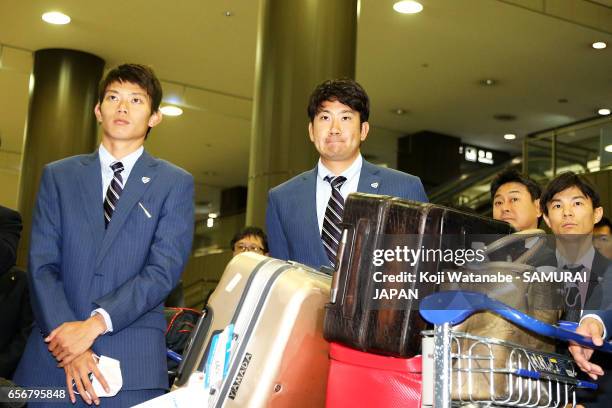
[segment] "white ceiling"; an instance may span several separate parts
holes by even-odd
[[[379,142],[367,141],[363,150],[376,156],[383,150],[388,158],[394,155],[394,139],[400,135],[427,129],[461,137],[464,141],[502,150],[520,150],[520,140],[506,143],[501,136],[508,132],[524,135],[539,130],[594,116],[597,107],[612,106],[612,0],[504,0],[422,0],[424,11],[417,15],[399,15],[392,10],[393,0],[361,0],[357,49],[357,79],[365,86],[372,100],[371,122],[374,127],[373,137],[381,134]],[[259,0],[182,0],[173,2],[134,0],[85,1],[81,0],[0,0],[0,44],[28,51],[53,47],[78,49],[98,55],[110,66],[126,61],[151,64],[163,80],[166,102],[177,101],[186,111],[180,118],[166,117],[146,144],[153,153],[174,162],[192,172],[202,189],[246,185],[254,76],[255,53]],[[74,19],[68,26],[52,26],[40,21],[41,13],[59,9]],[[601,52],[589,48],[592,41],[607,41],[610,46]],[[512,122],[501,122],[492,118],[496,114],[511,114],[518,118]],[[486,88],[478,84],[484,78],[497,79],[498,85]],[[20,147],[22,134],[8,133]],[[392,112],[398,107],[408,111],[400,117]],[[4,118],[12,113],[0,111],[0,127]],[[380,159],[393,164],[393,159]]]

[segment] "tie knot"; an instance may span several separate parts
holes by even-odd
[[[332,187],[336,189],[340,189],[347,179],[343,176],[331,177],[333,176],[325,176],[324,180],[330,183]]]
[[[124,170],[124,167],[122,163],[120,162],[115,162],[110,165],[110,166],[114,173],[121,172]]]
[[[563,268],[564,271],[574,272],[578,272],[582,271],[585,267],[581,264],[577,265],[565,265]]]

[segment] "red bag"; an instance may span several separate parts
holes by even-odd
[[[393,408],[421,408],[421,356],[416,356],[412,358],[399,358],[376,355],[355,350],[336,343],[330,343],[330,368],[327,387],[326,404],[327,408],[357,408],[362,407]]]

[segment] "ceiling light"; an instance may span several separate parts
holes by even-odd
[[[214,225],[214,219],[212,218],[208,218],[206,224],[208,228],[212,228]]]
[[[497,84],[497,80],[491,78],[487,78],[480,81],[480,84],[484,86],[493,86]]]
[[[513,134],[508,133],[510,134],[505,134],[504,137],[505,140],[515,140],[517,135]]]
[[[608,152],[612,153],[612,144],[608,144],[610,145],[605,146],[604,150],[607,152]]]
[[[399,116],[406,114],[406,110],[402,108],[398,108],[394,110],[394,113],[397,115],[401,115]]]
[[[407,0],[396,2],[393,6],[393,8],[396,12],[404,14],[415,14],[420,12],[423,10],[423,6],[419,3],[415,1]]]
[[[610,115],[611,111],[611,110],[606,108],[602,108],[598,110],[598,114],[604,116]]]
[[[71,19],[69,16],[60,12],[52,11],[54,12],[47,12],[42,15],[42,20],[48,23],[58,25],[64,25],[70,23]]]
[[[213,219],[218,217],[218,214],[216,213],[209,213],[208,216],[209,218],[213,218]]]
[[[178,116],[182,115],[183,111],[181,108],[174,106],[168,105],[160,108],[160,110],[164,115],[171,116]]]
[[[599,41],[601,42],[596,42],[592,43],[592,47],[595,49],[605,49],[607,46],[608,45],[604,42],[603,42]]]

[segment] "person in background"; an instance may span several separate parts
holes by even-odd
[[[0,206],[0,274],[7,272],[10,268],[14,266],[16,261],[17,250],[22,228],[22,220],[20,215],[18,212],[4,206]]]
[[[604,216],[599,222],[595,224],[593,232],[593,246],[604,256],[611,260],[612,260],[612,223],[608,218]]]
[[[28,291],[26,273],[15,266],[17,249],[22,228],[22,221],[19,213],[8,208],[0,206],[0,329],[0,378],[10,379],[20,359],[26,344],[27,339],[31,331],[33,320]]]
[[[252,226],[248,226],[235,235],[230,242],[230,246],[233,252],[233,257],[243,252],[253,252],[265,255],[267,256],[269,252],[267,236],[261,228]]]
[[[490,188],[493,205],[493,218],[499,220],[507,222],[511,225],[518,231],[538,228],[539,222],[542,215],[539,203],[541,192],[541,188],[535,180],[523,175],[515,170],[508,169],[498,174],[492,182]]]

